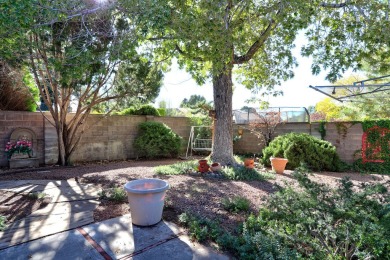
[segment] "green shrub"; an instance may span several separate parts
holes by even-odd
[[[338,171],[340,167],[340,160],[336,152],[336,148],[332,144],[328,142],[303,133],[291,133],[276,137],[263,151],[263,163],[266,165],[270,165],[270,157],[281,157],[289,159],[287,166],[288,169],[295,169],[302,163],[306,163],[311,170],[318,171],[324,170],[333,171]]]
[[[121,112],[118,113],[121,115],[147,115],[160,116],[159,112],[157,109],[150,105],[144,105],[139,108],[137,108],[131,107],[121,111]]]
[[[301,189],[297,190],[297,187],[288,186],[270,197],[265,206],[261,208],[258,217],[250,216],[244,226],[248,233],[252,237],[259,232],[269,237],[278,237],[284,246],[294,248],[305,257],[316,259],[387,259],[390,254],[390,214],[389,195],[384,186],[363,184],[360,191],[356,190],[352,182],[345,178],[341,180],[337,188],[332,189],[325,185],[310,181],[306,174],[296,171],[293,176],[298,182]]]
[[[198,161],[194,160],[193,161],[189,161],[176,163],[171,165],[166,165],[158,166],[154,168],[154,172],[157,174],[166,175],[176,175],[185,174],[190,172],[197,171],[198,163]]]
[[[231,199],[229,198],[226,198],[222,199],[222,205],[224,209],[230,212],[238,213],[239,212],[245,212],[249,211],[250,205],[250,201],[243,197],[237,196]]]
[[[182,139],[167,126],[164,124],[157,122],[146,122],[139,124],[139,134],[134,143],[134,145],[138,152],[138,155],[142,157],[153,158],[158,158],[165,157],[170,158],[175,157],[180,153]]]
[[[3,231],[5,229],[6,225],[6,220],[7,220],[5,216],[0,215],[0,231]]]

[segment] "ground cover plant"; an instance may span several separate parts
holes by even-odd
[[[341,166],[341,162],[336,152],[336,147],[327,141],[321,140],[305,133],[290,133],[276,137],[263,151],[263,163],[270,166],[270,157],[281,157],[289,160],[287,166],[288,169],[294,169],[298,167],[304,162],[311,170],[318,171],[326,170],[329,171],[338,171]]]
[[[104,189],[97,195],[99,195],[99,199],[101,199],[118,202],[126,202],[127,200],[127,195],[125,191],[122,187],[114,187],[112,188]]]
[[[0,231],[3,231],[6,226],[6,217],[1,215],[0,216]]]
[[[335,189],[331,189],[327,185],[319,184],[310,180],[304,171],[298,169],[292,176],[298,183],[300,188],[288,185],[269,197],[266,204],[260,210],[258,214],[249,216],[237,234],[228,233],[212,221],[196,216],[183,215],[180,219],[189,229],[191,235],[195,238],[209,239],[217,242],[220,247],[229,251],[241,259],[294,259],[299,258],[322,259],[387,259],[390,254],[390,204],[389,195],[385,186],[364,184],[360,187],[355,187],[349,179],[343,178]]]
[[[47,194],[42,192],[31,192],[27,194],[27,197],[31,199],[37,199],[35,200],[43,199],[45,198]]]
[[[232,198],[226,198],[222,199],[222,204],[224,209],[230,212],[236,213],[241,212],[245,212],[249,211],[250,207],[250,201],[244,197],[238,196],[236,196]]]
[[[229,180],[248,180],[246,181],[255,180],[263,181],[265,180],[274,178],[274,174],[264,170],[256,169],[250,169],[246,168],[242,165],[237,164],[233,166],[228,166],[222,167],[221,173],[223,177]],[[163,175],[177,175],[193,173],[198,171],[197,166],[198,168],[198,161],[192,160],[193,161],[181,162],[170,165],[159,166],[154,169],[155,173]],[[240,160],[237,156],[236,159]]]

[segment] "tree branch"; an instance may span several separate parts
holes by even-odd
[[[276,26],[276,22],[273,18],[267,27],[261,34],[258,40],[256,40],[245,54],[241,56],[234,55],[233,60],[233,64],[241,64],[249,61],[263,45],[270,35],[272,31]]]
[[[340,3],[338,4],[334,3],[332,4],[328,3],[324,3],[324,2],[320,4],[321,7],[330,8],[341,8],[345,7],[350,4],[351,1],[345,1],[344,3]]]
[[[198,57],[190,57],[192,56],[182,50],[176,43],[175,49],[182,55],[192,59],[195,61],[203,62],[204,60],[202,58]]]

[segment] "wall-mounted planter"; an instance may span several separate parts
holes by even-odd
[[[9,160],[9,168],[11,169],[24,168],[39,167],[39,159],[37,158],[25,158],[17,159],[13,158]]]
[[[276,172],[278,174],[283,174],[284,171],[287,163],[288,161],[288,159],[275,157],[271,157],[270,159],[272,167],[272,170]]]
[[[128,197],[128,201],[130,205],[131,216],[133,224],[141,226],[148,226],[156,224],[162,219],[162,215],[166,190],[169,188],[169,184],[165,181],[158,179],[139,179],[141,180],[136,180],[126,183],[124,187],[127,193]]]

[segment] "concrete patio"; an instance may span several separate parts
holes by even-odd
[[[99,203],[97,199],[98,188],[90,184],[82,184],[72,180],[61,181],[41,180],[24,180],[22,181],[4,181],[0,183],[0,189],[4,190],[24,193],[33,192],[44,192],[52,197],[51,203],[44,208],[36,211],[27,217],[11,224],[4,232],[0,232],[0,259],[227,259],[229,258],[212,249],[191,241],[184,231],[173,223],[162,221],[152,227],[137,227],[132,224],[130,214],[100,222],[93,223],[93,211]]]

